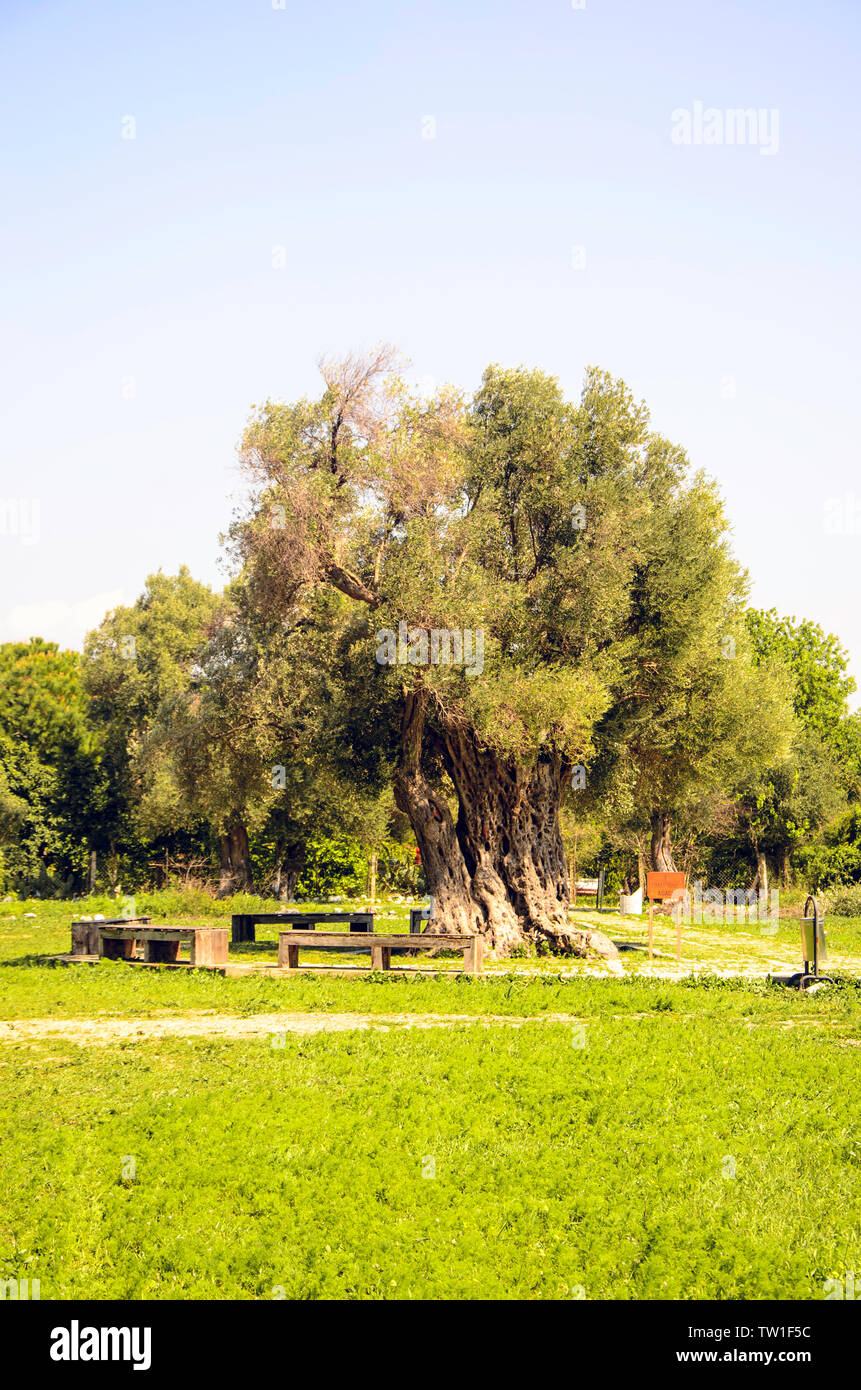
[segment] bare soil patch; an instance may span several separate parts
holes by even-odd
[[[521,1026],[528,1023],[556,1022],[573,1025],[585,1021],[575,1016],[549,1013],[533,1017],[458,1014],[446,1015],[419,1014],[295,1013],[272,1013],[242,1016],[202,1011],[192,1011],[183,1014],[142,1018],[64,1019],[50,1018],[0,1022],[0,1042],[15,1043],[61,1038],[85,1045],[94,1045],[177,1037],[215,1037],[229,1039],[247,1039],[282,1033],[289,1033],[306,1036],[324,1032],[341,1032],[360,1030],[390,1031],[399,1029],[447,1027],[466,1024],[484,1026]]]

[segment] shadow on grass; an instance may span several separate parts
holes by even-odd
[[[66,967],[67,961],[58,959],[58,953],[47,953],[42,955],[32,954],[9,958],[0,961],[0,970],[7,968],[19,968],[48,967],[55,968]],[[82,963],[91,964],[87,961]]]

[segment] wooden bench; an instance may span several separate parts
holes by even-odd
[[[143,945],[143,962],[150,964],[189,964],[193,967],[205,967],[226,964],[228,960],[228,928],[214,928],[189,925],[174,926],[104,923],[96,923],[99,929],[98,956],[110,959],[136,960],[137,942]],[[190,941],[190,961],[179,961],[179,947],[183,941]]]
[[[148,916],[126,918],[91,920],[73,920],[71,927],[71,955],[76,956],[99,955],[99,927],[107,925],[117,925],[126,926],[139,924],[144,925],[150,924],[152,919]]]
[[[442,949],[463,951],[465,971],[472,974],[480,973],[482,968],[484,941],[482,937],[453,934],[375,934],[363,940],[350,933],[291,930],[279,933],[278,965],[292,969],[299,968],[299,949],[371,950],[371,970],[387,970],[391,968],[391,955],[393,950],[414,951],[418,950],[435,951]]]
[[[586,896],[595,896],[597,910],[603,908],[605,877],[605,872],[602,867],[597,878],[593,879],[577,879],[573,885],[574,890],[575,906],[577,897]]]
[[[255,927],[259,924],[277,924],[304,927],[311,930],[317,922],[349,923],[350,932],[373,931],[374,913],[312,911],[310,912],[293,912],[236,914],[231,917],[231,939],[234,944],[245,942],[254,942],[256,938]]]

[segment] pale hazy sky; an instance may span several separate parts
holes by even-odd
[[[251,403],[317,391],[317,355],[392,340],[411,360],[416,375],[473,388],[488,361],[543,367],[576,397],[587,364],[604,366],[650,403],[654,424],[721,482],[755,603],[819,621],[848,647],[861,685],[859,406],[859,8],[856,0],[748,0],[747,4],[628,0],[441,0],[437,3],[192,0],[140,4],[4,1],[0,9],[4,310],[0,508],[0,640],[38,635],[75,646],[115,603],[134,600],[149,572],[188,564],[197,578],[220,585],[219,542],[238,486],[234,449]],[[730,144],[736,108],[754,109]]]

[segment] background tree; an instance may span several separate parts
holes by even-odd
[[[88,702],[82,683],[82,662],[78,653],[60,650],[57,644],[36,637],[29,642],[0,645],[0,833],[6,884],[41,893],[70,891],[83,874],[86,852],[80,836],[98,804],[99,773],[96,740],[87,722]]]
[[[290,623],[261,623],[249,605],[244,585],[239,581],[229,589],[208,641],[200,650],[188,684],[162,700],[142,749],[144,776],[141,816],[152,833],[206,822],[217,837],[220,862],[219,894],[265,887],[284,898],[295,893],[310,842],[332,836],[370,838],[386,834],[376,797],[363,797],[352,783],[339,777],[327,715],[329,688],[325,665],[331,630],[323,602],[316,602],[317,624],[310,623],[308,608],[297,607]],[[255,883],[255,860],[262,878]]]
[[[764,890],[768,888],[768,857],[772,860],[784,886],[790,881],[792,851],[834,821],[858,791],[857,718],[849,714],[848,699],[857,687],[847,672],[847,657],[836,637],[826,634],[817,623],[779,617],[776,610],[749,610],[745,614],[758,668],[782,665],[795,715],[792,745],[784,757],[773,758],[756,773],[749,769],[735,782],[734,798],[742,840],[754,852],[757,868],[754,884]]]
[[[160,843],[151,833],[143,834],[139,814],[143,794],[141,752],[162,701],[186,689],[197,657],[222,602],[208,587],[195,580],[184,565],[174,577],[159,572],[149,577],[143,592],[133,605],[115,608],[84,641],[83,681],[89,700],[89,719],[98,734],[103,783],[99,814],[87,827],[91,852],[106,856],[115,879],[121,856],[129,868],[141,872],[148,857],[175,849],[188,850],[200,836],[171,841],[169,829]]]

